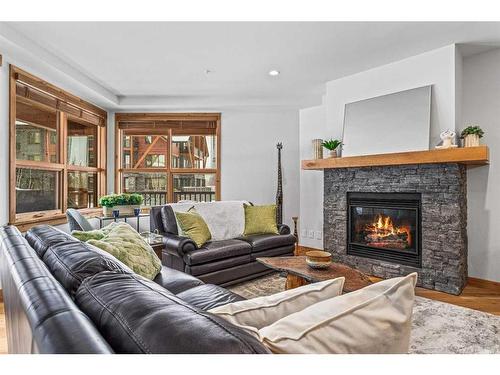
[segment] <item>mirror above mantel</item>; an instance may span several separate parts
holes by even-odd
[[[355,156],[390,153],[400,152],[429,150],[429,140],[431,121],[431,85],[398,92],[346,104],[344,112],[343,143],[342,156]]]

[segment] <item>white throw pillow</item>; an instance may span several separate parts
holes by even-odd
[[[409,348],[411,321],[414,299],[414,290],[418,274],[413,273],[407,276],[382,281],[359,290],[320,302],[293,314],[289,315],[258,331],[261,341],[275,353],[289,353],[293,354],[308,353],[355,353],[359,354],[368,353],[407,353]]]
[[[280,319],[296,312],[304,309],[320,301],[338,296],[342,293],[345,278],[342,277],[334,279],[306,285],[271,295],[227,304],[213,309],[208,312],[218,315],[236,325],[244,327],[255,332],[255,329],[259,329],[274,323]]]

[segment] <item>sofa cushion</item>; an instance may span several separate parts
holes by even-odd
[[[209,312],[220,316],[232,323],[239,326],[256,328],[257,330],[274,323],[280,319],[304,309],[318,302],[338,296],[342,293],[345,277],[338,278],[310,284],[273,294],[268,296],[264,296],[236,302],[213,308]]]
[[[153,281],[173,293],[176,294],[184,291],[204,284],[202,281],[195,277],[180,271],[164,266],[163,265],[160,272]]]
[[[293,256],[294,254],[295,247],[292,245],[288,245],[288,246],[270,249],[258,252],[253,252],[251,255],[252,260],[255,261],[257,258],[262,257],[267,257],[288,256]]]
[[[386,354],[407,353],[409,348],[411,321],[414,299],[414,290],[418,274],[414,273],[407,276],[382,281],[353,292],[319,302],[293,314],[287,316],[270,325],[258,330],[258,334],[263,343],[276,353],[303,354],[311,353],[318,354],[371,354],[380,353]]]
[[[286,235],[266,234],[255,234],[257,235],[242,236],[237,239],[244,241],[248,243],[252,246],[252,252],[257,252],[265,250],[270,249],[292,245],[294,245],[297,239],[291,234]]]
[[[251,254],[244,254],[246,255],[235,256],[211,262],[193,265],[186,265],[184,270],[192,275],[196,276],[220,270],[224,269],[228,269],[238,265],[245,264],[249,263],[253,261]]]
[[[191,265],[200,264],[217,260],[241,255],[250,254],[251,250],[251,246],[246,242],[234,239],[229,240],[213,241],[208,242],[200,248],[186,253],[184,256],[184,260],[186,264]]]
[[[79,242],[76,238],[60,230],[48,225],[40,225],[32,228],[28,230],[25,236],[26,239],[30,245],[36,252],[41,259],[44,255],[46,250],[52,245],[60,243],[75,242]]]
[[[131,273],[133,271],[125,265],[109,254],[99,249],[85,243],[69,241],[50,246],[44,254],[43,259],[49,270],[67,291],[72,298],[81,283],[86,278],[103,271],[114,271],[122,273]]]
[[[203,310],[208,310],[231,303],[240,301],[244,301],[244,298],[228,290],[216,285],[210,284],[205,284],[185,291],[176,295],[178,297],[190,304]]]
[[[208,313],[183,301],[155,283],[133,274],[121,274],[113,272],[102,272],[84,280],[76,294],[76,303],[92,320],[102,335],[117,353],[156,353],[160,354],[181,353],[193,354],[202,353],[222,354],[237,353],[241,354],[252,353],[268,353],[267,349],[248,333],[218,317]]]
[[[273,234],[279,234],[276,219],[276,205],[272,205],[256,206],[244,205],[245,225],[244,236],[255,234],[262,234],[266,233]]]
[[[176,212],[175,215],[179,225],[182,231],[183,236],[187,236],[195,243],[198,248],[204,245],[208,241],[212,238],[210,231],[206,223],[202,217],[198,213],[189,211],[191,212]]]
[[[175,214],[177,212],[187,212],[195,206],[189,202],[187,203],[175,203],[164,205],[161,209],[161,214],[162,224],[165,231],[167,233],[175,234],[181,236],[183,235]]]

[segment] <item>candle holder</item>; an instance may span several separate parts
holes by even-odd
[[[114,221],[117,222],[117,218],[119,217],[120,211],[118,210],[114,210],[113,209],[112,214],[114,218]]]

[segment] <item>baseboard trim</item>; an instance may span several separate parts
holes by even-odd
[[[494,288],[500,288],[500,282],[483,279],[472,277],[468,277],[467,282],[468,285],[473,286],[483,287]]]

